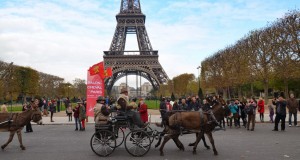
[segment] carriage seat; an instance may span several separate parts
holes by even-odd
[[[114,117],[117,121],[124,121],[128,120],[128,116],[122,115],[118,115]]]
[[[109,130],[111,128],[111,124],[95,124],[95,129],[98,130]]]

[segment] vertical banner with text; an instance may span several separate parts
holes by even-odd
[[[98,96],[104,96],[105,89],[104,86],[104,82],[103,78],[101,78],[100,74],[96,74],[92,75],[91,76],[90,71],[88,71],[87,76],[87,111],[87,116],[94,116],[93,110],[96,103],[96,98],[97,100]]]

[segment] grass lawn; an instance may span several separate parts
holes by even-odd
[[[157,100],[145,100],[146,105],[147,103],[148,109],[158,109],[159,107],[160,101],[159,100],[155,101]]]

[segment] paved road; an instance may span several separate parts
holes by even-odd
[[[93,125],[88,125],[85,132],[74,131],[74,126],[70,125],[55,125],[33,126],[34,132],[32,133],[23,133],[23,141],[28,150],[24,151],[20,150],[17,139],[17,136],[10,145],[4,150],[0,152],[0,160],[62,160],[60,159],[80,160],[84,159],[95,160],[103,159],[116,160],[122,158],[122,160],[133,159],[154,160],[170,160],[179,159],[183,160],[202,159],[229,160],[240,160],[238,159],[253,160],[259,159],[268,160],[295,160],[300,158],[300,127],[288,127],[285,132],[272,132],[273,124],[267,123],[257,124],[255,132],[247,131],[243,128],[237,129],[228,129],[225,131],[219,131],[214,133],[215,142],[219,155],[214,157],[212,150],[206,150],[201,142],[198,148],[196,156],[192,154],[192,148],[188,147],[187,144],[195,139],[194,135],[185,135],[180,138],[186,149],[184,152],[180,151],[175,147],[174,143],[170,141],[165,148],[165,156],[163,157],[159,156],[159,151],[153,147],[151,149],[143,158],[134,158],[127,153],[123,145],[116,149],[114,153],[107,158],[101,158],[95,155],[90,148],[89,141],[93,133]],[[4,132],[0,132],[0,144],[2,144],[8,139],[8,133]]]

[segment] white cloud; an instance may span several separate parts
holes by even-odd
[[[88,67],[102,60],[103,51],[108,50],[113,36],[116,24],[115,16],[119,10],[120,0],[107,1],[91,0],[85,1],[75,0],[65,1],[55,0],[53,1],[21,1],[18,3],[11,1],[7,2],[6,7],[0,7],[0,59],[20,65],[29,66],[43,72],[55,75],[62,77],[71,82],[75,78],[86,79],[86,71]],[[171,78],[182,73],[193,73],[197,76],[198,73],[196,68],[202,60],[222,48],[233,43],[253,29],[262,27],[266,25],[268,21],[273,21],[277,18],[282,16],[293,4],[287,4],[288,2],[297,4],[296,0],[287,2],[267,0],[266,1],[254,0],[250,1],[242,0],[233,0],[235,1],[221,0],[216,1],[184,0],[167,0],[165,1],[141,1],[142,10],[147,16],[146,27],[153,49],[159,50],[159,61],[169,76]],[[129,47],[133,44],[130,41]]]

